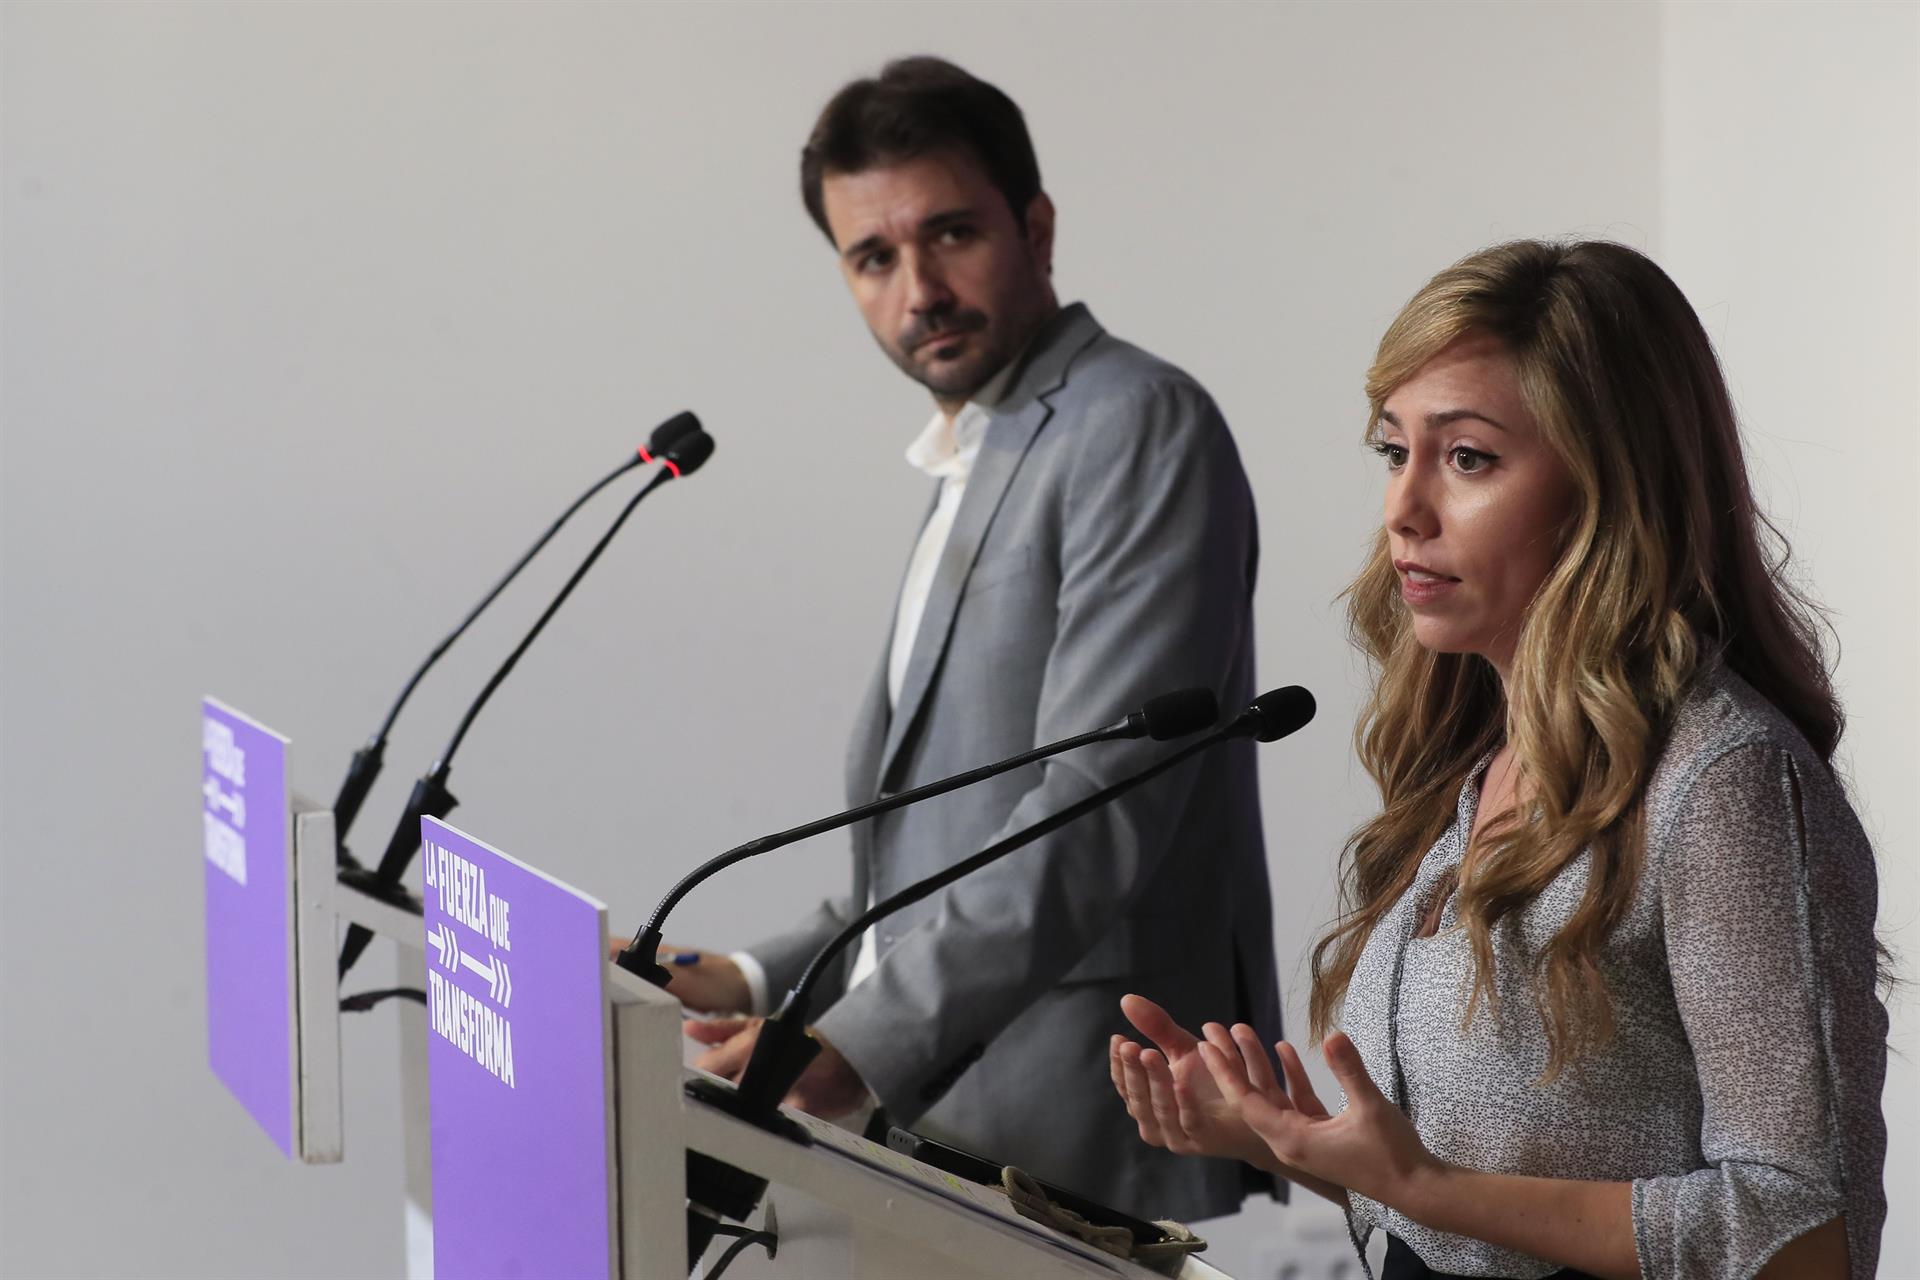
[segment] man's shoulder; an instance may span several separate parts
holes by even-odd
[[[1204,416],[1219,416],[1212,399],[1197,379],[1175,364],[1106,330],[1083,302],[1063,307],[1047,324],[1030,349],[1024,367],[1014,382],[1011,407],[1017,408],[1037,396],[1057,415],[1094,406],[1113,407],[1158,402],[1163,412],[1168,407]]]
[[[1056,404],[1064,397],[1106,401],[1133,399],[1146,400],[1159,396],[1188,401],[1212,409],[1213,400],[1200,381],[1179,366],[1143,348],[1103,330],[1082,348],[1067,368],[1064,383],[1053,399]]]
[[[1015,402],[1002,410],[1023,413],[1035,396],[1047,407],[1036,455],[1061,468],[1086,473],[1108,467],[1134,467],[1142,457],[1179,455],[1237,461],[1237,452],[1222,411],[1198,379],[1174,363],[1105,330],[1078,303],[1065,314],[1021,380]]]

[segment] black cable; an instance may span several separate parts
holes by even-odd
[[[397,987],[362,992],[342,999],[339,1006],[341,1012],[364,1012],[370,1010],[380,1003],[391,998],[401,998],[413,1000],[425,1005],[427,1001],[426,992],[420,988]]]
[[[717,1234],[738,1235],[736,1239],[719,1258],[711,1271],[704,1273],[705,1280],[718,1280],[736,1257],[750,1247],[759,1243],[766,1248],[768,1258],[773,1259],[777,1252],[778,1236],[765,1231],[735,1228],[723,1223],[716,1228]]]

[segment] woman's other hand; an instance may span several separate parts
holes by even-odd
[[[1241,1118],[1238,1107],[1221,1092],[1197,1050],[1202,1041],[1177,1023],[1159,1005],[1135,994],[1122,998],[1121,1009],[1129,1021],[1154,1047],[1145,1049],[1119,1034],[1110,1041],[1110,1066],[1114,1084],[1144,1141],[1178,1154],[1235,1158],[1278,1173],[1267,1145]],[[1230,1048],[1232,1041],[1220,1023],[1207,1023],[1202,1034]]]
[[[1346,1110],[1332,1116],[1316,1095],[1298,1054],[1286,1041],[1276,1044],[1287,1088],[1274,1079],[1254,1029],[1242,1024],[1233,1027],[1234,1054],[1208,1041],[1197,1048],[1219,1092],[1236,1106],[1242,1120],[1262,1139],[1272,1159],[1318,1179],[1343,1186],[1382,1203],[1401,1208],[1419,1201],[1421,1188],[1444,1174],[1447,1166],[1425,1147],[1409,1119],[1377,1089],[1352,1041],[1338,1031],[1327,1038],[1322,1052],[1348,1100]]]

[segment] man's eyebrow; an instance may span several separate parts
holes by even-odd
[[[937,232],[957,224],[978,221],[978,213],[972,205],[937,211],[923,219],[919,225],[919,230],[923,233]],[[874,233],[857,241],[842,251],[840,256],[845,260],[854,261],[865,254],[883,246],[887,241],[881,233]]]
[[[880,234],[876,233],[863,238],[851,245],[841,252],[841,257],[846,260],[853,261],[870,251],[879,247],[884,243],[884,239]]]
[[[1480,410],[1465,407],[1428,413],[1424,417],[1424,426],[1431,430],[1459,421],[1471,419],[1479,420],[1503,432],[1511,432],[1508,427]],[[1386,422],[1397,429],[1405,429],[1399,417],[1390,411],[1383,410],[1380,416]]]
[[[970,206],[936,212],[922,220],[920,228],[923,232],[940,230],[957,223],[977,221],[978,215],[976,210]]]

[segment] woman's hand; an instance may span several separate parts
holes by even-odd
[[[1139,1129],[1143,1141],[1179,1154],[1235,1158],[1277,1172],[1266,1144],[1241,1118],[1238,1107],[1221,1093],[1197,1051],[1201,1041],[1179,1025],[1159,1005],[1135,994],[1122,998],[1121,1010],[1141,1035],[1158,1047],[1145,1049],[1117,1034],[1110,1041],[1110,1067],[1114,1085]],[[1202,1033],[1230,1046],[1232,1042],[1220,1023],[1207,1023]]]
[[[1288,1088],[1283,1090],[1274,1078],[1253,1028],[1240,1023],[1230,1033],[1238,1051],[1232,1055],[1210,1040],[1197,1048],[1222,1096],[1236,1105],[1241,1119],[1261,1138],[1274,1160],[1403,1211],[1449,1168],[1426,1149],[1410,1120],[1378,1091],[1350,1039],[1336,1031],[1322,1046],[1331,1071],[1348,1097],[1348,1105],[1340,1115],[1331,1115],[1316,1096],[1297,1052],[1284,1041],[1276,1045]]]

